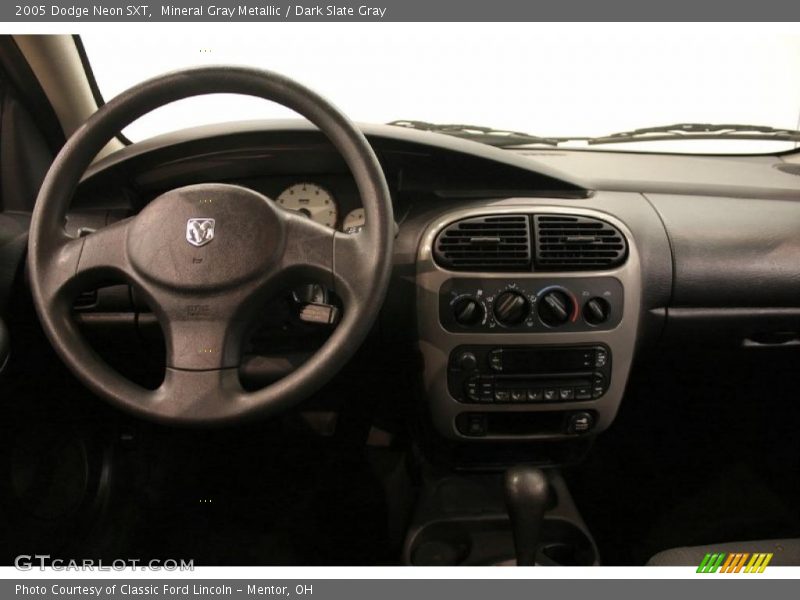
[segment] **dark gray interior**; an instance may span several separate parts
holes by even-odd
[[[384,125],[353,125],[321,99],[287,83],[260,89],[252,72],[240,89],[301,106],[317,125],[300,120],[232,123],[188,129],[131,145],[84,168],[125,119],[181,94],[212,91],[222,79],[188,74],[151,85],[148,102],[116,101],[82,134],[66,143],[9,40],[4,40],[0,126],[0,467],[0,550],[7,565],[23,546],[56,556],[185,556],[203,564],[483,564],[641,565],[668,548],[791,538],[800,537],[800,443],[797,436],[800,335],[800,177],[782,166],[797,164],[797,156],[696,156],[579,150],[501,149],[444,135]],[[237,276],[260,285],[219,361],[177,352],[165,307],[209,305]],[[326,189],[338,203],[336,230],[311,224],[275,203],[286,187],[307,181]],[[213,281],[178,273],[171,304],[149,287],[170,269],[152,250],[176,234],[175,250],[188,258],[226,256]],[[197,215],[235,224],[248,235],[194,250],[183,239],[187,219]],[[58,292],[59,311],[47,311],[45,277],[64,281],[79,269],[67,266],[57,244],[79,244],[95,272]],[[294,240],[293,276],[266,282],[268,252],[283,235]],[[105,266],[122,242],[107,242],[124,229],[132,274]],[[363,230],[343,232],[343,217],[359,207],[367,212]],[[326,247],[329,269],[308,268],[318,243]],[[548,255],[549,242],[584,247],[579,261],[564,249]],[[654,559],[653,565],[695,560],[685,552]],[[212,197],[224,208],[200,215],[198,201]]]

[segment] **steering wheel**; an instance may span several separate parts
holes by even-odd
[[[393,248],[393,220],[389,190],[381,166],[365,137],[345,115],[315,92],[277,73],[239,67],[204,67],[170,73],[143,82],[105,104],[69,139],[54,161],[40,189],[30,228],[28,262],[33,299],[45,332],[56,351],[77,377],[97,395],[138,416],[175,424],[212,424],[277,412],[305,399],[337,373],[364,340],[377,316],[388,286]],[[83,173],[108,140],[137,118],[172,101],[210,93],[245,94],[274,101],[304,116],[322,131],[345,160],[355,180],[366,215],[366,226],[357,234],[342,234],[277,206],[274,201],[248,188],[226,184],[197,184],[166,191],[147,205],[140,213],[79,238],[69,237],[64,228],[66,212]],[[335,290],[344,304],[343,317],[329,338],[308,360],[286,377],[258,391],[244,391],[237,377],[243,339],[257,311],[277,291],[312,279]],[[70,312],[79,291],[121,279],[145,297],[163,329],[166,347],[166,368],[163,383],[155,390],[144,389],[108,366],[82,338]]]

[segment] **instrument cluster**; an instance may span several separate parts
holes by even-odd
[[[334,229],[339,229],[345,233],[356,233],[363,228],[365,221],[365,213],[362,207],[353,208],[344,214],[340,203],[329,188],[314,182],[306,181],[291,184],[277,195],[276,202],[283,208],[294,211],[318,223]]]

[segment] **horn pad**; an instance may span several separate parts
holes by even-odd
[[[200,184],[180,188],[164,193],[146,206],[134,220],[128,232],[127,249],[130,261],[137,272],[154,282],[171,289],[201,290],[209,292],[237,286],[254,279],[268,270],[280,258],[285,242],[285,233],[278,207],[264,195],[243,187],[223,184]]]

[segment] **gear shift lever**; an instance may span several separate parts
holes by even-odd
[[[540,540],[541,530],[549,493],[549,485],[544,473],[541,469],[525,466],[516,466],[507,470],[505,477],[505,498],[512,529],[518,566],[535,566],[536,551]]]

